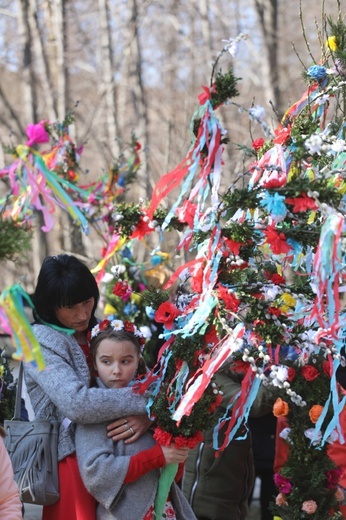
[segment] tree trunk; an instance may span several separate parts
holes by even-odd
[[[32,6],[29,0],[20,0],[19,5],[19,39],[21,43],[22,56],[23,56],[21,72],[23,93],[24,120],[28,123],[36,122],[37,116],[36,110],[37,104],[37,97],[35,87],[36,83],[36,79],[33,68],[32,49],[34,38],[31,30],[32,24],[30,21],[32,14]],[[33,237],[33,253],[32,257],[34,274],[38,272],[43,259],[47,254],[48,249],[46,237],[41,228],[43,221],[42,213],[37,213]]]
[[[260,24],[260,27],[263,39],[263,59],[262,63],[263,79],[267,99],[271,101],[278,113],[282,112],[280,91],[279,82],[278,57],[278,46],[279,42],[278,33],[278,0],[253,0]]]
[[[102,95],[105,100],[107,129],[111,152],[114,160],[118,158],[120,151],[117,138],[118,138],[116,106],[116,89],[114,79],[113,53],[110,24],[110,18],[108,0],[98,0],[99,10],[99,31],[100,51],[101,73],[101,79],[100,77]]]

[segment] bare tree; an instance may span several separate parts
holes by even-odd
[[[274,105],[279,113],[282,111],[279,81],[278,56],[278,48],[280,40],[278,37],[278,0],[254,0],[255,7],[258,15],[263,41],[263,51],[262,70],[266,96]]]
[[[133,127],[137,137],[142,144],[144,154],[142,157],[142,163],[139,175],[136,193],[138,197],[147,198],[150,194],[150,185],[148,175],[148,156],[150,148],[149,141],[148,124],[149,126],[147,100],[142,71],[143,64],[142,55],[142,47],[139,30],[139,12],[137,0],[130,0],[127,2],[130,17],[128,21],[128,26],[126,42],[126,67],[127,71],[126,82],[126,88],[128,96],[127,101],[131,103],[133,116],[137,122]]]
[[[114,73],[113,54],[111,33],[110,24],[109,0],[98,0],[99,10],[99,30],[100,52],[100,65],[101,79],[100,83],[101,89],[101,96],[104,97],[106,108],[106,116],[108,135],[111,153],[114,158],[118,157],[120,151],[117,139],[119,133],[117,127],[116,102],[116,88],[114,78]]]
[[[270,0],[132,0],[123,3],[118,0],[86,0],[82,2],[63,0],[0,0],[0,29],[2,36],[0,102],[0,142],[15,145],[26,141],[26,124],[43,120],[63,119],[67,111],[76,107],[76,142],[85,144],[81,165],[80,179],[82,184],[94,180],[107,170],[135,133],[142,146],[142,163],[138,181],[126,195],[128,201],[137,201],[139,197],[150,198],[151,189],[161,175],[175,167],[184,157],[191,143],[190,120],[199,103],[197,97],[203,85],[209,85],[212,62],[222,48],[222,39],[235,37],[241,32],[248,33],[248,40],[241,48],[235,60],[225,54],[222,63],[223,71],[233,64],[236,77],[240,77],[238,103],[220,108],[218,114],[231,140],[225,152],[224,184],[243,170],[243,157],[237,144],[251,146],[251,133],[255,138],[262,136],[260,127],[250,127],[246,111],[253,103],[264,105],[270,117],[276,118],[269,101],[281,114],[290,101],[295,100],[304,87],[301,77],[301,61],[309,66],[313,55],[319,56],[321,43],[312,35],[316,34],[315,18],[320,14],[321,4],[315,0],[281,2]],[[37,241],[33,255],[36,265],[45,254],[62,250],[82,251],[80,234],[75,235],[72,223],[64,216],[49,237],[42,235]],[[326,13],[335,15],[339,3],[334,0],[321,0]],[[306,16],[302,25],[299,10],[301,4]],[[94,247],[93,256],[99,257]],[[308,43],[311,52],[305,51]]]

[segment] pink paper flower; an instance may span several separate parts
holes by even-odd
[[[35,144],[37,144],[49,142],[49,135],[46,130],[45,127],[46,121],[42,120],[37,124],[29,124],[26,129],[26,133],[29,139],[26,143],[27,146],[31,146]]]
[[[313,500],[310,500],[303,502],[301,509],[302,511],[307,513],[308,514],[313,514],[315,513],[317,509],[317,505],[315,501]]]
[[[288,505],[288,503],[286,499],[286,497],[283,493],[279,493],[276,498],[275,501],[276,505],[280,506],[287,505]]]
[[[292,484],[289,480],[278,473],[275,473],[274,478],[275,485],[277,486],[280,492],[286,495],[290,493],[292,488]]]

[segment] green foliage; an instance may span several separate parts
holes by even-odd
[[[26,251],[30,249],[31,245],[32,232],[26,224],[19,224],[14,221],[4,217],[4,212],[0,212],[0,261],[7,260],[12,260],[23,254]]]
[[[159,419],[159,427],[170,433],[175,437],[179,436],[192,437],[199,431],[203,431],[215,425],[218,414],[214,411],[215,395],[215,388],[211,383],[206,389],[199,401],[195,404],[189,417],[183,416],[179,425],[172,418],[172,409],[170,409],[169,395],[175,395],[176,389],[185,392],[187,388],[179,388],[179,381],[174,382],[176,372],[185,364],[188,368],[189,375],[184,379],[186,383],[194,373],[200,364],[198,357],[208,352],[208,348],[205,343],[203,336],[197,334],[193,337],[185,338],[177,337],[174,343],[174,347],[170,351],[164,353],[164,358],[168,356],[169,360],[167,364],[165,376],[165,381],[160,388],[160,391],[151,408],[151,413]]]
[[[328,16],[327,20],[330,30],[330,35],[335,37],[336,50],[332,50],[333,55],[337,61],[338,59],[343,70],[346,68],[346,28],[345,24],[340,16],[335,23],[332,18]]]
[[[111,223],[114,227],[117,232],[122,236],[127,237],[131,236],[131,235],[141,216],[142,216],[142,212],[138,204],[134,203],[118,203],[115,210],[111,217]]]
[[[148,287],[149,288],[145,291],[144,291],[142,295],[143,301],[144,304],[155,309],[157,309],[160,305],[162,303],[169,300],[170,296],[170,295],[169,291],[161,289],[157,289]]]
[[[237,88],[237,82],[242,79],[234,77],[234,71],[232,67],[224,74],[220,70],[216,75],[211,97],[211,103],[214,108],[239,95]]]
[[[9,362],[4,350],[0,350],[0,423],[2,426],[5,420],[9,420],[13,418],[14,414],[15,405],[16,389],[16,385],[14,382],[12,372],[13,371],[9,364]]]

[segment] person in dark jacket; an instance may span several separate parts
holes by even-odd
[[[273,514],[270,509],[270,503],[274,501],[277,494],[277,489],[274,482],[274,471],[275,445],[276,429],[277,419],[271,412],[260,417],[250,417],[248,423],[252,436],[252,446],[254,458],[255,474],[255,478],[260,478],[260,495],[259,495],[261,514],[261,520],[273,520]],[[250,504],[253,498],[251,492]]]
[[[198,520],[246,520],[249,508],[249,497],[253,487],[255,478],[251,434],[247,425],[243,423],[234,438],[224,450],[216,453],[213,447],[213,428],[204,432],[204,440],[197,447],[190,451],[186,462],[182,486],[183,492],[188,500]],[[224,412],[231,399],[241,390],[241,381],[230,369],[230,365],[226,365],[215,375],[216,382],[223,392],[224,396],[221,404],[222,412]],[[258,416],[268,413],[271,409],[275,399],[270,391],[266,388],[261,386],[251,410],[251,415]],[[224,432],[222,429],[219,434],[219,444],[223,442]]]

